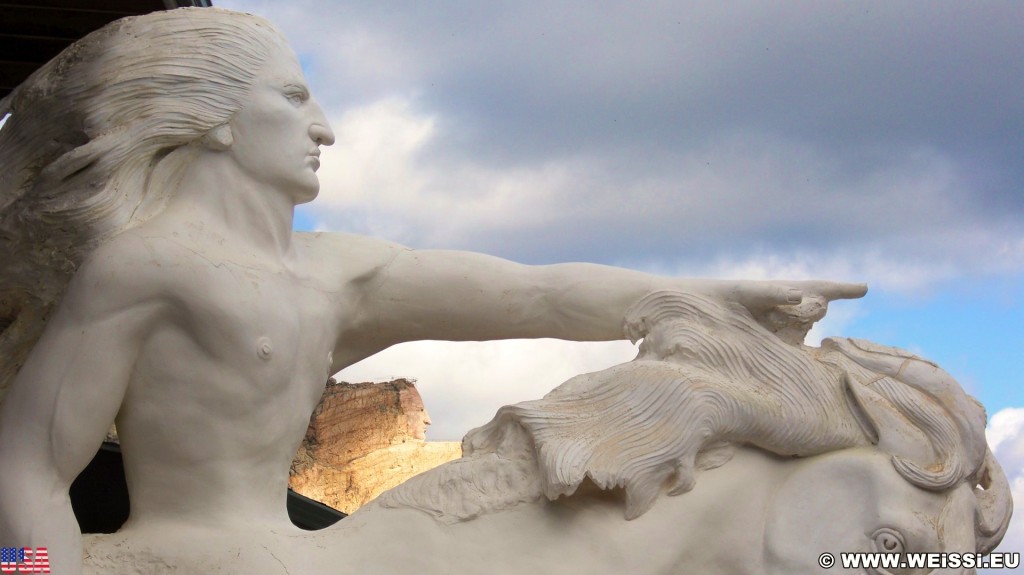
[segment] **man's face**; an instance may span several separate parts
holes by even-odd
[[[319,146],[333,144],[334,135],[322,110],[310,93],[297,60],[290,48],[281,42],[266,62],[254,81],[248,103],[236,113],[230,122],[233,143],[226,153],[230,154],[245,173],[261,184],[266,184],[288,195],[297,204],[308,202],[315,198],[319,190],[319,182],[315,173],[319,166]]]

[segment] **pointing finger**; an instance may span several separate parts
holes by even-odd
[[[808,281],[799,283],[799,287],[808,295],[818,295],[830,301],[840,299],[854,299],[862,297],[867,293],[868,286],[863,283],[852,283],[821,281]]]

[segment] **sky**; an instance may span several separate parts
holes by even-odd
[[[294,47],[314,93],[331,120],[338,142],[323,153],[320,198],[297,211],[296,229],[369,233],[415,247],[480,251],[530,264],[578,261],[605,263],[663,275],[732,278],[821,278],[869,283],[870,292],[862,300],[838,302],[807,339],[812,345],[828,334],[861,337],[911,350],[943,365],[990,413],[989,441],[1013,483],[1016,500],[1024,503],[1024,393],[1017,365],[1024,338],[1024,113],[1024,2],[965,2],[671,1],[421,2],[217,0],[215,5],[264,15],[280,27]],[[583,344],[542,340],[489,343],[421,342],[397,346],[340,373],[348,381],[414,377],[434,423],[427,438],[452,441],[489,420],[499,405],[538,397],[572,375],[627,361],[636,351],[626,342]],[[1018,518],[1000,549],[1024,551],[1024,509],[1017,503]]]

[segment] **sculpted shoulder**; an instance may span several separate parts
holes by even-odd
[[[332,286],[339,320],[336,347],[333,355],[336,369],[349,365],[384,349],[397,342],[392,335],[379,329],[380,309],[379,287],[388,274],[389,265],[401,254],[411,250],[398,244],[370,237],[344,233],[296,233],[294,243],[308,273],[318,278],[322,283]]]
[[[305,259],[310,265],[319,266],[324,273],[332,274],[344,284],[356,284],[372,281],[397,255],[410,249],[402,245],[377,238],[353,234],[336,232],[304,232],[295,234],[295,242],[305,253]]]
[[[119,235],[100,246],[89,256],[76,273],[69,287],[66,297],[89,297],[100,307],[112,306],[125,307],[137,304],[163,302],[168,303],[173,300],[174,295],[189,289],[189,282],[184,281],[182,275],[175,273],[175,266],[180,267],[189,250],[164,238],[149,237],[135,228]]]

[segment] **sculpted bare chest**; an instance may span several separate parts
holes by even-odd
[[[231,261],[216,254],[191,255],[159,266],[160,281],[166,284],[170,322],[162,322],[147,340],[140,359],[143,374],[158,374],[164,383],[186,365],[193,381],[200,380],[211,393],[223,386],[233,394],[244,388],[257,391],[264,397],[294,389],[295,382],[303,382],[318,390],[330,374],[331,352],[337,338],[335,294],[321,278],[309,277],[280,267],[258,266],[245,261]]]

